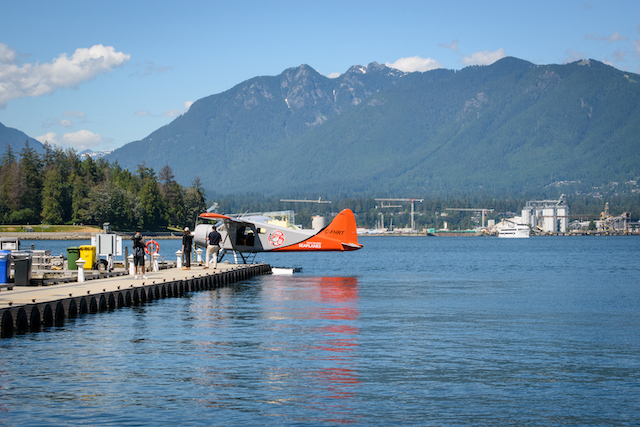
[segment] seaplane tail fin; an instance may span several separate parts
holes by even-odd
[[[319,234],[331,239],[340,241],[343,250],[347,251],[361,249],[362,245],[358,243],[355,218],[353,212],[349,209],[345,209],[338,214],[329,225],[324,228]]]
[[[357,237],[355,217],[351,210],[347,209],[340,212],[333,220],[330,224],[316,234],[300,242],[292,244],[288,246],[272,249],[277,252],[284,251],[352,251],[362,248],[362,245],[358,243]]]

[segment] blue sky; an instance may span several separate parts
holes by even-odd
[[[601,60],[621,70],[640,74],[640,0],[574,1],[387,1],[160,1],[19,1],[0,0],[0,123],[18,129],[40,140],[78,149],[112,149],[144,137],[186,111],[193,101],[224,91],[254,76],[278,75],[285,69],[307,64],[326,76],[340,75],[353,65],[365,65],[374,61],[408,71],[424,71],[435,68],[460,69],[470,65],[487,65],[504,56],[513,56],[539,64],[560,64],[586,58]]]

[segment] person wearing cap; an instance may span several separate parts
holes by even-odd
[[[191,257],[193,238],[194,237],[190,234],[189,227],[184,227],[184,233],[182,241],[182,251],[185,257],[185,265],[182,270],[190,270]]]

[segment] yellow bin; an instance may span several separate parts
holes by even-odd
[[[94,265],[96,262],[96,246],[90,245],[79,245],[79,258],[86,260],[85,266],[85,270],[92,270]]]

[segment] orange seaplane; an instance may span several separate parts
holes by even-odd
[[[303,229],[294,225],[283,215],[286,211],[276,213],[233,215],[226,215],[210,212],[200,214],[200,219],[211,223],[201,223],[196,225],[194,232],[194,242],[197,247],[206,248],[206,238],[214,226],[222,236],[219,257],[221,260],[227,252],[231,252],[235,255],[239,254],[245,263],[248,254],[255,254],[259,252],[350,251],[361,249],[363,245],[358,243],[355,218],[352,210],[344,209],[328,225],[319,229]]]

